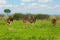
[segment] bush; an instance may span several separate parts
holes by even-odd
[[[49,17],[49,15],[43,14],[37,14],[36,17],[36,19],[48,19]]]
[[[21,20],[22,19],[24,15],[22,14],[15,13],[13,16],[14,19],[17,20]]]

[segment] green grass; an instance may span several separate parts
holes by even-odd
[[[60,40],[60,21],[59,23],[58,21],[56,26],[52,26],[51,22],[50,21],[42,20],[44,21],[38,20],[37,20],[35,24],[32,25],[29,23],[28,22],[26,28],[23,27],[25,27],[23,22],[21,21],[23,20],[17,20],[19,21],[13,20],[15,21],[11,24],[13,25],[8,25],[5,21],[1,20],[3,21],[0,20],[0,40]]]

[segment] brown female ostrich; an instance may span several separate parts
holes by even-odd
[[[53,17],[52,22],[53,26],[57,25],[56,24],[56,19],[54,18]]]
[[[33,16],[30,18],[29,19],[26,15],[23,19],[23,22],[25,25],[26,28],[27,22],[28,22],[32,24],[33,22],[34,24],[36,20],[34,16]]]
[[[12,21],[13,23],[13,19],[14,18],[10,17],[8,18],[7,19],[7,23],[10,24],[11,24]]]

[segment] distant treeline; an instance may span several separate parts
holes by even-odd
[[[33,16],[38,20],[40,19],[41,20],[45,19],[49,19],[51,16],[47,14],[24,14],[20,13],[16,13],[12,15],[9,16],[12,17],[16,20],[20,20],[24,18],[26,16],[30,18]],[[5,15],[1,14],[0,13],[0,18],[3,17],[5,17]],[[57,18],[58,18],[58,17],[57,16]]]
[[[16,13],[12,15],[15,20],[19,20],[24,18],[26,16],[30,18],[33,16],[37,19],[48,19],[49,17],[49,15],[45,14],[26,14]]]
[[[49,15],[45,14],[24,14],[20,13],[16,13],[12,15],[9,15],[14,18],[16,20],[24,19],[22,18],[26,16],[28,17],[29,17],[29,18],[33,16],[37,19],[48,19],[49,17]],[[1,14],[0,13],[0,17],[5,17],[5,15]]]

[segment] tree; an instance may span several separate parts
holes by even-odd
[[[48,19],[49,17],[49,15],[45,14],[37,14],[36,17],[36,19]]]
[[[19,20],[23,19],[24,15],[24,14],[19,13],[15,13],[14,15],[13,13],[13,18],[16,20],[18,20],[21,19]]]
[[[7,17],[9,12],[10,14],[11,10],[9,9],[4,9],[4,12],[7,13]]]

